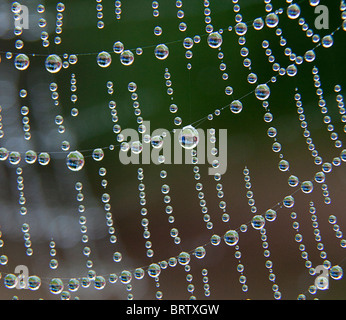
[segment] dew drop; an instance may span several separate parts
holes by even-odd
[[[18,282],[18,279],[16,275],[12,274],[7,274],[4,278],[4,284],[7,288],[11,289],[15,288]]]
[[[263,228],[265,224],[265,218],[261,215],[257,215],[252,218],[251,224],[253,228],[259,230]]]
[[[94,280],[94,285],[95,289],[100,290],[102,290],[106,285],[106,281],[104,277],[102,276],[96,276]]]
[[[123,271],[122,271],[119,277],[120,281],[125,284],[129,284],[130,283],[132,279],[132,275],[130,271],[125,270]]]
[[[113,47],[113,51],[118,54],[121,54],[124,50],[124,46],[122,42],[118,41],[114,43]]]
[[[60,71],[62,67],[62,62],[61,58],[57,55],[56,54],[52,54],[47,57],[45,63],[46,70],[51,73],[56,73]]]
[[[15,58],[14,63],[15,67],[19,70],[25,70],[29,67],[30,61],[28,56],[24,54],[18,54]]]
[[[50,155],[48,154],[49,153],[43,152],[38,155],[38,160],[39,164],[44,165],[44,166],[49,164],[50,160]]]
[[[97,56],[97,63],[100,67],[105,68],[109,66],[111,64],[112,60],[111,56],[108,52],[104,51],[101,51]]]
[[[192,149],[196,147],[199,141],[199,135],[198,131],[192,126],[190,125],[185,127],[181,130],[181,131],[179,135],[179,142],[182,147],[186,149]]]
[[[265,20],[265,24],[266,22],[267,27],[272,28],[274,28],[278,25],[279,21],[279,17],[274,13],[270,13],[266,16]]]
[[[158,264],[154,263],[149,266],[147,271],[149,276],[155,278],[156,278],[160,275],[161,271],[161,267]]]
[[[67,167],[72,171],[79,171],[83,168],[84,164],[84,156],[78,151],[72,151],[67,155],[66,160]]]
[[[342,267],[341,267],[337,265],[332,267],[331,267],[329,271],[329,273],[332,279],[337,280],[338,280],[342,279],[343,275],[343,271]]]
[[[283,205],[287,208],[290,208],[294,206],[294,202],[295,202],[293,197],[291,196],[286,196],[283,201]]]
[[[13,151],[9,153],[8,158],[10,163],[14,165],[18,164],[21,160],[21,156],[19,152]]]
[[[51,293],[55,294],[59,294],[63,291],[64,285],[61,279],[59,278],[54,278],[50,281],[49,285],[49,289]]]
[[[234,246],[238,243],[239,239],[239,235],[237,231],[233,230],[230,230],[225,233],[224,238],[225,243],[230,246]]]
[[[39,289],[41,285],[41,281],[40,277],[36,276],[29,276],[27,280],[28,286],[29,289],[34,291]]]
[[[265,218],[266,220],[271,222],[275,220],[277,215],[276,213],[277,212],[272,209],[268,209],[265,214]]]
[[[0,160],[3,161],[4,161],[8,158],[9,154],[8,150],[6,148],[2,147],[0,149]]]
[[[255,90],[255,94],[257,98],[257,99],[262,100],[267,100],[270,95],[270,90],[267,84],[261,84],[257,86]]]
[[[182,265],[187,265],[190,261],[190,254],[186,252],[181,252],[178,257],[178,262]]]
[[[230,105],[230,109],[233,113],[237,113],[236,114],[241,112],[243,107],[242,103],[238,100],[233,101]]]
[[[307,194],[312,192],[313,190],[313,183],[310,181],[304,181],[301,185],[301,189],[304,193],[308,193]]]
[[[132,52],[133,51],[128,50],[124,50],[120,55],[120,60],[123,65],[127,66],[131,65],[134,61],[134,56]]]
[[[103,149],[99,148],[95,149],[94,148],[92,155],[92,156],[95,161],[101,161],[104,157],[104,153]]]
[[[207,39],[208,45],[212,48],[219,48],[221,45],[223,40],[221,34],[217,32],[214,32],[210,33]]]
[[[204,247],[203,246],[199,246],[201,247],[197,247],[194,251],[194,254],[196,258],[201,259],[205,257],[206,253],[206,251]]]
[[[161,44],[157,45],[154,51],[154,53],[157,59],[162,60],[166,59],[168,57],[169,53],[169,51],[168,47],[164,44]]]
[[[295,4],[291,4],[287,9],[287,14],[290,19],[297,19],[299,16],[301,12],[299,5]]]
[[[142,143],[139,141],[135,141],[131,143],[131,150],[134,154],[138,154],[142,152],[143,148]]]
[[[238,36],[244,36],[247,32],[247,25],[245,23],[241,22],[237,23],[235,27],[235,31]]]
[[[327,35],[323,37],[322,40],[322,46],[325,48],[330,48],[333,44],[333,37],[331,35]]]

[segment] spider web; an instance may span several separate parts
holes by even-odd
[[[81,1],[35,1],[21,2],[29,8],[29,28],[13,34],[13,13],[8,3],[1,2],[1,15],[8,18],[8,26],[3,25],[1,40],[1,146],[9,155],[0,164],[0,202],[2,299],[295,299],[344,299],[345,283],[337,268],[343,269],[346,243],[343,234],[344,177],[346,156],[343,145],[345,114],[343,92],[345,9],[344,2],[292,1],[103,1],[85,4]],[[214,138],[218,147],[220,129],[227,129],[227,172],[221,175],[208,175],[211,164],[199,163],[196,156],[192,164],[123,164],[118,157],[125,145],[120,134],[128,127],[140,132],[149,120],[151,132],[162,127],[169,133],[189,125],[202,130],[215,129]],[[329,29],[315,29],[315,6],[326,4],[329,10]],[[28,289],[17,289],[16,266],[26,266],[30,276],[36,275]],[[71,171],[66,164],[66,156],[78,149],[86,162],[80,171]],[[121,64],[121,54],[113,51],[113,44],[118,41],[134,54],[132,65]],[[55,74],[45,69],[46,58],[52,55],[61,57],[62,69]],[[19,53],[26,54],[31,64],[24,70],[18,70],[14,62]],[[265,101],[255,97],[256,86],[266,83],[271,93]],[[158,44],[165,44],[169,50],[167,59],[158,59],[153,52]],[[111,64],[102,68],[97,62],[100,52],[110,53]],[[212,48],[208,43],[208,36],[215,33],[223,39],[220,47]],[[230,229],[237,232],[240,241],[231,246],[224,237]],[[229,105],[238,99],[242,105],[241,113],[232,112]],[[34,150],[38,158],[32,165],[26,157],[27,150]],[[327,276],[328,284],[315,282],[321,271]],[[300,10],[298,17],[287,17],[296,4]],[[95,155],[95,150],[105,155],[99,162]]]

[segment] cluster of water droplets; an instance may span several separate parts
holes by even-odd
[[[239,1],[233,0],[233,10],[235,14],[235,24],[215,31],[212,23],[212,13],[209,0],[204,0],[204,18],[206,34],[184,37],[180,42],[186,50],[187,70],[192,68],[193,47],[202,43],[206,38],[206,44],[217,53],[222,80],[229,81],[229,75],[222,48],[224,32],[233,32],[237,35],[243,65],[248,71],[247,82],[255,87],[252,92],[265,110],[263,118],[268,125],[267,136],[273,140],[272,151],[279,156],[278,169],[289,174],[288,181],[289,186],[306,194],[313,193],[315,183],[321,184],[326,205],[330,203],[328,187],[325,183],[325,176],[346,160],[345,149],[330,162],[324,162],[318,154],[308,130],[301,97],[297,89],[294,98],[304,137],[316,165],[322,167],[311,180],[300,182],[298,177],[291,174],[289,162],[284,159],[281,144],[278,140],[278,130],[272,125],[273,115],[270,111],[269,104],[272,83],[276,82],[278,76],[295,77],[302,62],[312,63],[316,57],[316,51],[319,46],[328,49],[334,45],[333,33],[322,38],[313,32],[301,16],[301,10],[298,4],[287,1],[288,7],[274,12],[271,1],[265,1],[266,16],[255,18],[251,23],[243,22]],[[133,299],[131,279],[143,279],[146,275],[155,280],[157,289],[155,295],[157,299],[163,299],[163,293],[160,289],[159,277],[162,271],[168,267],[182,266],[186,273],[187,289],[191,299],[195,299],[193,279],[190,262],[192,257],[203,259],[206,255],[208,245],[218,246],[223,240],[224,244],[235,249],[234,257],[238,260],[237,269],[243,293],[248,291],[240,247],[241,237],[251,227],[260,233],[264,254],[275,300],[281,298],[270,256],[268,239],[265,224],[276,220],[278,210],[282,208],[293,209],[295,202],[293,193],[288,195],[274,208],[268,209],[262,215],[257,212],[248,168],[244,169],[246,196],[253,218],[239,227],[229,225],[230,216],[226,211],[221,175],[214,175],[222,222],[229,224],[227,230],[222,236],[213,233],[214,226],[208,211],[196,150],[199,140],[199,134],[195,125],[187,125],[182,127],[179,137],[179,143],[191,156],[194,165],[193,171],[199,203],[206,227],[211,233],[210,242],[199,246],[192,250],[181,251],[178,255],[159,262],[153,262],[147,266],[105,275],[99,275],[92,269],[91,250],[88,245],[87,222],[84,203],[83,184],[78,181],[75,185],[77,196],[80,228],[82,236],[83,253],[87,258],[87,276],[80,278],[75,277],[67,280],[57,277],[49,279],[49,289],[52,294],[60,294],[62,299],[71,299],[71,292],[76,292],[80,288],[88,288],[92,282],[95,289],[100,290],[106,286],[107,280],[111,285],[118,281],[125,285],[128,292],[127,299]],[[286,67],[282,67],[276,61],[268,40],[262,41],[262,46],[274,73],[267,82],[258,83],[258,76],[252,68],[249,48],[245,46],[249,29],[259,31],[266,27],[274,30],[280,41],[284,53],[292,62]],[[24,217],[27,213],[21,164],[22,157],[27,164],[33,164],[37,161],[42,167],[51,164],[51,153],[28,150],[24,154],[0,147],[0,160],[7,161],[16,167],[17,179],[17,188],[19,192],[20,214]],[[297,20],[307,38],[312,38],[314,47],[301,56],[294,53],[287,43],[279,26],[280,16],[285,12],[290,20]],[[122,66],[131,66],[135,61],[135,55],[140,56],[143,52],[142,48],[127,48],[121,41],[115,41],[112,49],[89,54],[95,55],[97,65],[101,68],[110,68],[114,59],[117,55]],[[140,201],[144,243],[147,257],[153,261],[155,257],[149,226],[150,214],[146,207],[144,170],[141,166],[137,171],[138,187]],[[166,170],[160,170],[160,178],[162,182],[161,191],[170,228],[170,234],[175,245],[181,248],[182,239],[176,226],[171,198],[174,194],[166,180],[168,174]],[[318,227],[316,209],[313,202],[310,202],[310,213],[315,236],[316,245],[325,266],[332,278],[336,280],[343,278],[343,270],[341,266],[332,266],[327,257]],[[143,144],[139,141],[125,142],[122,135],[115,100],[110,100],[109,107],[113,123],[113,131],[122,151],[140,154],[143,150]],[[313,71],[314,82],[324,123],[337,150],[342,147],[342,143],[334,129],[324,100],[318,73],[318,69],[314,66]],[[79,53],[59,55],[54,53],[45,56],[44,68],[51,74],[56,74],[79,61]],[[107,191],[107,169],[100,165],[99,174],[104,192],[101,196],[101,202],[104,207],[110,242],[117,244],[110,204],[110,195]],[[235,115],[242,112],[245,105],[244,96],[233,100],[234,93],[233,86],[225,85],[225,94],[231,98],[228,105],[219,107],[212,113],[200,119],[212,120],[227,108]],[[62,140],[61,149],[66,155],[65,159],[67,168],[71,171],[81,171],[86,163],[83,152],[76,150],[70,152],[70,141]],[[295,240],[299,245],[301,255],[311,275],[315,272],[305,247],[302,242],[304,236],[300,233],[296,212],[291,212],[292,226],[296,233]],[[173,101],[174,95],[170,70],[165,68],[164,77],[168,96],[172,99],[168,110],[175,116],[173,122],[175,126],[181,126],[183,122],[182,118],[176,115],[179,109]],[[138,132],[142,134],[146,131],[141,114],[136,82],[131,82],[128,86],[138,126]],[[27,89],[21,89],[19,94],[22,102],[21,111],[24,135],[25,140],[31,140],[29,117],[30,106],[26,105]],[[159,42],[144,49],[151,50],[154,57],[163,63],[170,57],[170,51],[174,48],[173,44]],[[60,45],[65,5],[61,2],[56,5],[56,23],[54,45]],[[35,54],[19,53],[14,56],[13,65],[19,71],[30,69],[30,59],[35,59]],[[189,28],[184,20],[183,1],[176,1],[178,28],[182,34]],[[105,149],[114,150],[114,145],[94,148],[87,151],[95,162],[101,162],[105,156]],[[25,221],[21,228],[24,235],[26,254],[30,257],[33,253],[30,238],[30,225]],[[335,216],[330,214],[329,219],[342,248],[346,248],[346,244]],[[341,122],[346,122],[341,86],[335,86]],[[146,136],[146,141],[155,149],[162,148],[164,141],[164,135]],[[50,240],[50,269],[56,270],[59,264],[56,256],[55,241]],[[104,29],[102,0],[96,0],[97,22],[97,29]],[[4,276],[5,287],[12,289],[18,285],[18,277],[10,273]],[[41,277],[31,276],[27,279],[28,289],[37,290],[41,287]],[[53,82],[49,86],[54,106],[60,107],[57,83]],[[205,296],[211,295],[207,268],[202,269]],[[71,101],[75,104],[77,100],[76,76],[71,74]],[[65,134],[64,119],[60,112],[54,118],[60,134]],[[122,6],[121,1],[115,1],[115,20],[121,20]],[[41,31],[42,47],[50,46],[49,35],[46,31]],[[159,2],[152,1],[153,18],[159,17]],[[113,261],[117,263],[122,261],[122,253],[116,248],[113,255]],[[161,26],[155,25],[154,34],[158,40],[164,31]],[[20,9],[20,4],[14,1],[12,10],[17,20]],[[324,290],[325,283],[321,282],[321,287],[309,286],[309,292],[314,295],[317,289]],[[23,40],[17,39],[15,45],[16,49],[21,50],[24,46]],[[45,29],[48,22],[42,17],[39,21],[39,27]],[[345,31],[345,8],[340,6],[343,22],[342,27]],[[113,84],[110,80],[107,84],[108,94],[113,95]],[[45,5],[39,4],[36,11],[42,15],[45,11]],[[1,265],[6,265],[8,260],[7,255],[1,255],[0,260]],[[78,114],[78,110],[75,106],[70,112],[75,118]],[[314,7],[318,5],[319,1],[309,0],[310,5]],[[7,51],[6,58],[12,60],[13,54]],[[18,38],[22,32],[20,28],[14,31]],[[210,136],[215,143],[215,129]],[[161,155],[159,162],[164,163],[165,159]],[[306,298],[303,293],[298,298],[302,299]],[[4,242],[0,239],[1,248]],[[216,161],[213,166],[219,166]]]

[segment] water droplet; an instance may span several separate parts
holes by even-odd
[[[264,26],[264,22],[262,18],[260,17],[261,18],[256,18],[253,22],[253,26],[255,30],[261,30]]]
[[[322,40],[322,45],[324,48],[328,48],[332,46],[333,44],[333,37],[331,35],[327,35],[323,37]]]
[[[7,274],[4,278],[4,284],[7,288],[11,289],[15,288],[18,282],[18,279],[16,275],[12,274]]]
[[[292,64],[288,66],[286,70],[286,74],[291,77],[295,76],[297,73],[297,67],[293,64]]]
[[[61,279],[59,278],[54,278],[50,281],[49,288],[50,292],[54,294],[59,294],[63,291],[64,285]]]
[[[0,160],[3,161],[4,161],[8,158],[9,154],[8,150],[6,148],[2,147],[0,149]]]
[[[225,233],[224,238],[225,243],[230,246],[233,246],[237,244],[239,240],[239,235],[237,231],[233,230],[230,230]]]
[[[255,90],[255,94],[257,98],[257,99],[262,100],[267,100],[270,95],[270,90],[267,84],[261,84],[257,86]]]
[[[84,165],[84,156],[78,151],[73,151],[69,153],[66,158],[66,163],[68,168],[73,171],[78,171],[82,169]]]
[[[39,164],[44,165],[44,166],[49,164],[50,160],[50,155],[48,154],[49,153],[43,152],[38,155],[38,160]]]
[[[199,135],[198,131],[192,126],[190,125],[185,127],[181,130],[181,131],[179,135],[179,142],[182,147],[186,149],[192,149],[196,147],[199,141]]]
[[[265,214],[265,218],[267,221],[271,221],[270,222],[275,220],[277,215],[276,213],[277,212],[272,209],[268,209]]]
[[[118,54],[121,54],[124,50],[124,46],[122,42],[118,41],[114,43],[113,47],[113,51]]]
[[[131,65],[134,61],[134,57],[133,53],[129,50],[126,50],[122,52],[120,56],[120,60],[123,65],[127,66]]]
[[[288,180],[288,184],[292,187],[296,187],[299,183],[299,181],[298,177],[297,177],[293,175],[291,175]]]
[[[167,46],[164,44],[160,44],[158,45],[157,45],[154,51],[155,56],[160,60],[163,60],[167,58],[169,54],[169,50]]]
[[[318,171],[315,175],[315,181],[318,183],[323,183],[325,180],[325,173],[321,171],[319,173]]]
[[[156,278],[160,275],[161,271],[161,267],[158,264],[154,263],[149,266],[147,271],[149,276],[155,278]]]
[[[69,291],[74,292],[78,290],[80,285],[80,284],[79,280],[78,280],[74,278],[70,279],[68,283],[68,287]]]
[[[253,228],[258,230],[263,228],[265,224],[265,218],[261,215],[257,215],[252,218],[251,224]]]
[[[284,160],[282,160],[280,161],[278,166],[280,171],[287,171],[289,169],[289,165],[288,161]]]
[[[304,181],[301,185],[301,190],[305,193],[311,193],[313,190],[313,183],[310,181]]]
[[[190,254],[186,252],[181,252],[178,257],[178,262],[182,265],[187,265],[190,261]]]
[[[25,70],[29,67],[30,61],[28,56],[24,54],[18,54],[15,58],[14,63],[15,67],[19,70]]]
[[[312,62],[314,61],[316,56],[314,51],[313,50],[310,50],[306,51],[306,52],[304,56],[304,59],[308,62]]]
[[[138,154],[142,152],[143,148],[142,143],[139,141],[135,141],[131,143],[131,150],[134,154]]]
[[[104,157],[104,153],[103,149],[99,148],[95,149],[94,148],[92,155],[92,156],[95,161],[101,161]]]
[[[102,276],[96,276],[94,280],[94,285],[95,289],[100,290],[102,290],[106,285],[106,281],[104,277]]]
[[[45,63],[46,70],[51,73],[56,73],[60,71],[62,67],[62,62],[61,58],[57,55],[56,54],[52,54],[47,57]]]
[[[283,201],[283,204],[286,208],[290,208],[294,206],[294,198],[291,196],[286,196]]]
[[[100,67],[105,68],[107,67],[111,64],[112,60],[111,56],[108,52],[104,51],[103,51],[99,53],[97,57],[97,63]]]
[[[41,285],[41,281],[40,277],[36,276],[29,276],[27,280],[28,287],[29,289],[34,291],[39,289]]]
[[[141,278],[142,280],[145,275],[145,271],[141,268],[137,268],[134,272],[134,274],[135,278],[140,280]]]
[[[236,34],[240,36],[244,36],[247,32],[247,25],[245,23],[241,22],[240,22],[236,24],[235,29]]]
[[[155,136],[151,138],[151,144],[153,147],[158,149],[162,147],[163,143],[163,138],[160,136]]]
[[[194,251],[194,254],[196,258],[201,259],[205,257],[206,253],[206,251],[204,247],[203,246],[199,246],[201,247],[197,247]]]
[[[287,14],[290,19],[297,19],[299,16],[301,12],[299,5],[295,4],[291,4],[287,9]]]
[[[241,112],[243,107],[242,103],[238,100],[233,101],[230,105],[230,109],[233,113],[237,113],[236,114]]]
[[[337,280],[338,280],[342,279],[343,275],[343,271],[342,267],[341,267],[337,265],[332,267],[331,267],[329,271],[329,273],[332,279]]]
[[[270,13],[266,16],[265,20],[265,24],[266,22],[267,27],[271,28],[275,28],[278,24],[279,23],[279,19],[278,15],[277,15],[274,13]]]
[[[21,160],[21,156],[19,152],[13,151],[9,153],[8,158],[10,163],[14,165],[18,164]]]
[[[221,34],[217,32],[214,32],[210,33],[207,39],[208,45],[212,48],[219,48],[221,45],[223,40]]]
[[[129,271],[126,270],[122,271],[119,277],[120,281],[125,284],[126,284],[130,283],[132,279],[132,275],[130,271]]]

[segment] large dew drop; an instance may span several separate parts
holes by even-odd
[[[267,84],[261,84],[257,86],[255,90],[255,94],[257,98],[257,99],[262,100],[267,100],[270,95],[270,90]]]
[[[313,183],[310,181],[304,181],[301,185],[301,189],[304,193],[308,193],[307,194],[312,192],[313,190]]]
[[[127,66],[131,65],[134,61],[134,57],[133,53],[129,50],[126,50],[122,52],[120,56],[120,60],[123,65]]]
[[[192,126],[191,125],[184,127],[181,131],[179,137],[179,142],[182,147],[186,149],[192,149],[196,147],[199,141],[199,135],[198,131]]]
[[[253,228],[259,230],[263,228],[265,224],[265,220],[263,216],[261,215],[257,215],[252,218],[251,224]]]
[[[67,155],[66,162],[68,168],[73,171],[78,171],[82,169],[84,165],[84,156],[78,151],[72,151]]]
[[[225,243],[230,246],[233,246],[237,244],[239,240],[239,235],[237,231],[233,230],[230,230],[225,233],[224,238]]]
[[[154,52],[157,59],[162,60],[166,59],[167,58],[169,54],[169,50],[167,46],[164,44],[160,44],[155,48]]]
[[[30,61],[28,56],[24,54],[18,54],[15,58],[14,63],[15,67],[19,70],[25,70],[29,67]]]
[[[221,34],[217,32],[212,32],[214,33],[210,33],[207,39],[208,45],[212,48],[219,48],[221,45],[223,40]]]
[[[236,114],[241,112],[243,107],[242,103],[238,100],[236,100],[232,102],[230,106],[230,110],[234,113],[236,113]]]
[[[155,278],[156,278],[160,275],[161,271],[161,267],[158,264],[154,263],[149,266],[147,271],[149,276]]]
[[[41,285],[41,281],[40,277],[36,276],[29,276],[27,280],[28,284],[28,288],[33,291],[37,290],[39,289]]]
[[[341,267],[337,265],[330,268],[329,273],[332,279],[337,280],[338,280],[342,279],[343,275],[343,271],[342,267]]]
[[[56,73],[60,71],[62,67],[62,62],[61,58],[57,55],[56,54],[52,54],[47,57],[45,63],[46,70],[51,73]]]
[[[267,27],[272,28],[274,28],[278,25],[279,21],[279,17],[274,13],[270,13],[266,16],[265,20],[265,24],[266,22]]]
[[[99,53],[97,57],[97,63],[100,67],[105,68],[107,67],[111,64],[112,60],[111,56],[108,52],[104,51],[103,51]]]
[[[113,51],[118,54],[122,53],[124,50],[124,46],[122,42],[118,41],[114,43],[113,47]]]
[[[54,294],[60,294],[62,291],[64,287],[64,285],[61,279],[59,278],[54,278],[50,281],[49,288],[50,292]]]
[[[299,16],[301,12],[300,7],[296,4],[291,4],[287,9],[287,14],[290,19],[297,19]]]

